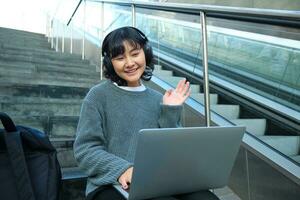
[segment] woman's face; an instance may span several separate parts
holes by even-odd
[[[128,41],[124,41],[123,44],[125,49],[124,53],[112,58],[112,61],[113,67],[117,75],[126,81],[128,86],[131,87],[135,87],[140,85],[140,79],[142,75],[144,72],[146,64],[145,56],[143,48],[137,47],[132,46]]]

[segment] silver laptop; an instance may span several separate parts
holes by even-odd
[[[181,128],[151,129],[144,129],[139,131],[138,144],[136,151],[132,181],[129,192],[122,189],[121,185],[113,185],[126,199],[132,200],[136,200],[167,196],[192,192],[222,187],[227,185],[228,180],[245,131],[245,127],[234,126],[232,127],[203,127]]]

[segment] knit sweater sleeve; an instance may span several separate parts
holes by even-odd
[[[181,115],[183,106],[181,105],[177,106],[169,105],[165,105],[161,103],[160,105],[161,109],[160,116],[158,121],[160,129],[161,128],[173,128],[180,127],[181,125],[181,121],[180,123],[181,117]]]
[[[101,114],[93,103],[87,100],[84,100],[81,110],[80,117],[77,129],[76,138],[74,144],[74,154],[75,158],[78,163],[79,167],[89,176],[90,181],[97,185],[102,185],[107,184],[116,183],[119,176],[127,169],[133,165],[125,160],[106,151],[105,145],[106,141],[103,131],[102,126],[102,122],[103,122]]]

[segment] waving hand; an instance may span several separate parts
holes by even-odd
[[[171,90],[166,91],[163,97],[163,104],[168,105],[182,105],[189,96],[191,92],[190,87],[190,83],[185,81],[187,80],[185,79],[181,79],[183,80],[180,80],[175,90],[171,89]]]

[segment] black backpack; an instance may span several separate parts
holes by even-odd
[[[59,197],[59,193],[61,182],[61,174],[60,167],[58,162],[55,148],[51,144],[47,136],[43,133],[35,129],[23,126],[15,126],[10,117],[4,113],[0,112],[0,116],[4,129],[0,129],[0,200],[57,200]]]

